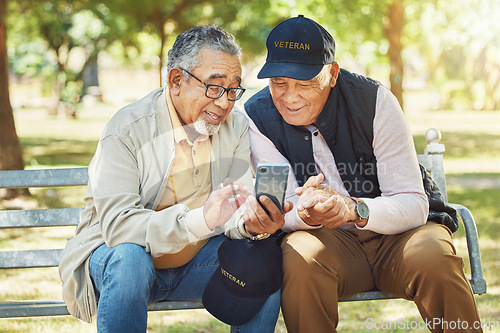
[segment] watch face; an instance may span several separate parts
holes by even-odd
[[[357,211],[360,217],[360,218],[365,219],[369,217],[369,209],[366,203],[361,201],[357,203]]]

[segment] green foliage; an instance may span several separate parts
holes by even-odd
[[[75,105],[79,102],[79,99],[82,94],[83,88],[83,82],[79,80],[72,80],[67,82],[61,91],[61,101],[62,101]]]
[[[75,45],[84,46],[94,48],[97,46],[95,42],[101,38],[109,31],[109,27],[105,26],[104,22],[96,15],[91,10],[85,9],[73,15],[72,20],[72,25],[69,34],[74,41]]]
[[[114,15],[105,4],[86,1],[67,1],[63,0],[47,2],[33,2],[22,0],[16,3],[9,2],[11,17],[22,15],[28,18],[24,20],[16,20],[14,24],[9,24],[9,32],[13,32],[9,40],[9,58],[15,74],[19,75],[38,76],[45,85],[54,87],[60,101],[72,104],[78,103],[83,91],[82,72],[87,61],[95,60],[99,52],[103,50],[112,42],[120,40],[129,45],[136,45],[131,36],[135,36],[137,31],[134,25],[129,24],[132,20]],[[70,64],[70,60],[74,53],[82,50],[85,56],[84,60],[80,65]]]
[[[35,76],[40,76],[45,77],[50,71],[55,69],[54,61],[47,52],[47,49],[42,40],[38,39],[39,40],[27,41],[20,44],[16,47],[10,47],[9,50],[10,68],[16,75],[21,76],[25,75],[34,77]]]
[[[454,109],[461,108],[467,108],[492,110],[500,107],[500,51],[500,28],[496,18],[500,16],[500,3],[495,0],[486,1],[416,2],[407,8],[408,23],[405,32],[412,47],[417,48],[427,65],[422,69],[429,74],[429,82],[432,88],[441,93],[441,107]]]
[[[64,67],[69,53],[76,47],[83,48],[89,58],[106,49],[124,64],[136,66],[161,66],[166,59],[166,51],[179,33],[196,25],[214,23],[223,27],[235,35],[244,52],[244,63],[260,64],[265,53],[265,40],[270,30],[284,19],[301,14],[315,19],[332,33],[337,43],[337,58],[343,66],[358,72],[364,73],[386,82],[390,66],[387,57],[388,42],[384,34],[384,25],[387,19],[387,7],[391,0],[310,0],[305,2],[278,0],[241,1],[231,0],[176,0],[109,0],[80,0],[76,1],[60,0],[35,2],[27,0],[9,1],[9,58],[16,73],[20,75],[40,75],[45,67],[54,70],[58,60]],[[494,19],[500,15],[500,2],[493,0],[474,2],[462,0],[451,2],[424,0],[405,0],[405,24],[403,37],[406,82],[417,79],[440,95],[440,107],[452,108],[496,109],[500,107],[500,51],[500,27]],[[56,54],[48,57],[49,49]]]

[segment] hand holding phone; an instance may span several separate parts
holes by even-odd
[[[260,203],[259,198],[261,195],[265,195],[271,199],[280,210],[283,213],[287,184],[289,171],[289,165],[285,163],[266,163],[264,164],[258,164],[256,171],[255,195],[259,203],[268,215],[269,213],[266,208]]]

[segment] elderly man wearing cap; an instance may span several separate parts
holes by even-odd
[[[250,259],[249,267],[259,267],[255,260],[244,255],[260,251],[247,239],[264,234],[266,230],[255,226],[256,222],[281,227],[284,223],[284,216],[268,197],[260,201],[271,214],[266,214],[248,190],[252,185],[247,117],[233,105],[242,96],[240,50],[232,35],[214,25],[194,27],[179,35],[169,53],[167,85],[118,111],[105,127],[90,165],[88,191],[76,234],[66,245],[59,268],[63,285],[63,297],[71,314],[89,323],[96,314],[98,332],[147,332],[148,303],[170,300],[201,300],[205,287],[219,267],[218,248],[228,248],[244,264]],[[257,299],[248,299],[247,288],[229,300],[239,314],[232,315],[220,308],[215,309],[218,316],[232,325],[232,332],[274,332],[280,308],[281,248],[276,244],[278,251],[268,257],[266,263],[279,265],[279,275],[273,279],[262,270],[251,275],[233,268],[232,261],[225,259],[223,267],[233,278],[223,280],[228,285],[240,280],[239,286],[252,286],[262,281],[274,281],[271,287],[259,292]],[[268,238],[262,244],[272,248],[274,239]],[[225,239],[240,239],[226,246]],[[245,229],[245,221],[254,221]],[[285,211],[291,208],[287,203]]]
[[[245,103],[245,110],[250,119],[250,139],[253,163],[270,162],[289,162],[293,171],[289,178],[287,198],[295,203],[295,208],[285,215],[284,230],[291,233],[283,240],[283,264],[282,309],[288,332],[335,332],[338,322],[338,300],[357,293],[375,288],[415,302],[432,333],[448,331],[442,323],[463,323],[461,332],[480,332],[478,312],[470,285],[463,271],[463,260],[455,254],[450,228],[442,224],[427,221],[429,208],[411,134],[400,106],[389,90],[374,80],[341,69],[334,59],[335,45],[333,38],[324,28],[312,20],[299,15],[281,23],[272,30],[267,39],[268,57],[257,78],[269,78],[269,86],[260,91]]]

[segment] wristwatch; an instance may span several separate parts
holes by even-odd
[[[363,201],[359,199],[352,197],[350,198],[356,203],[355,207],[355,211],[358,217],[358,219],[354,221],[349,221],[352,222],[358,223],[362,221],[367,221],[369,217],[369,208],[367,204]]]
[[[256,235],[252,235],[252,238],[249,239],[253,240],[261,240],[266,239],[270,237],[270,234],[268,233],[263,233]]]
[[[244,223],[243,222],[243,227],[244,231],[251,237],[248,239],[255,240],[261,240],[269,238],[271,235],[272,234],[266,233],[262,233],[255,235],[254,235],[247,231]]]

